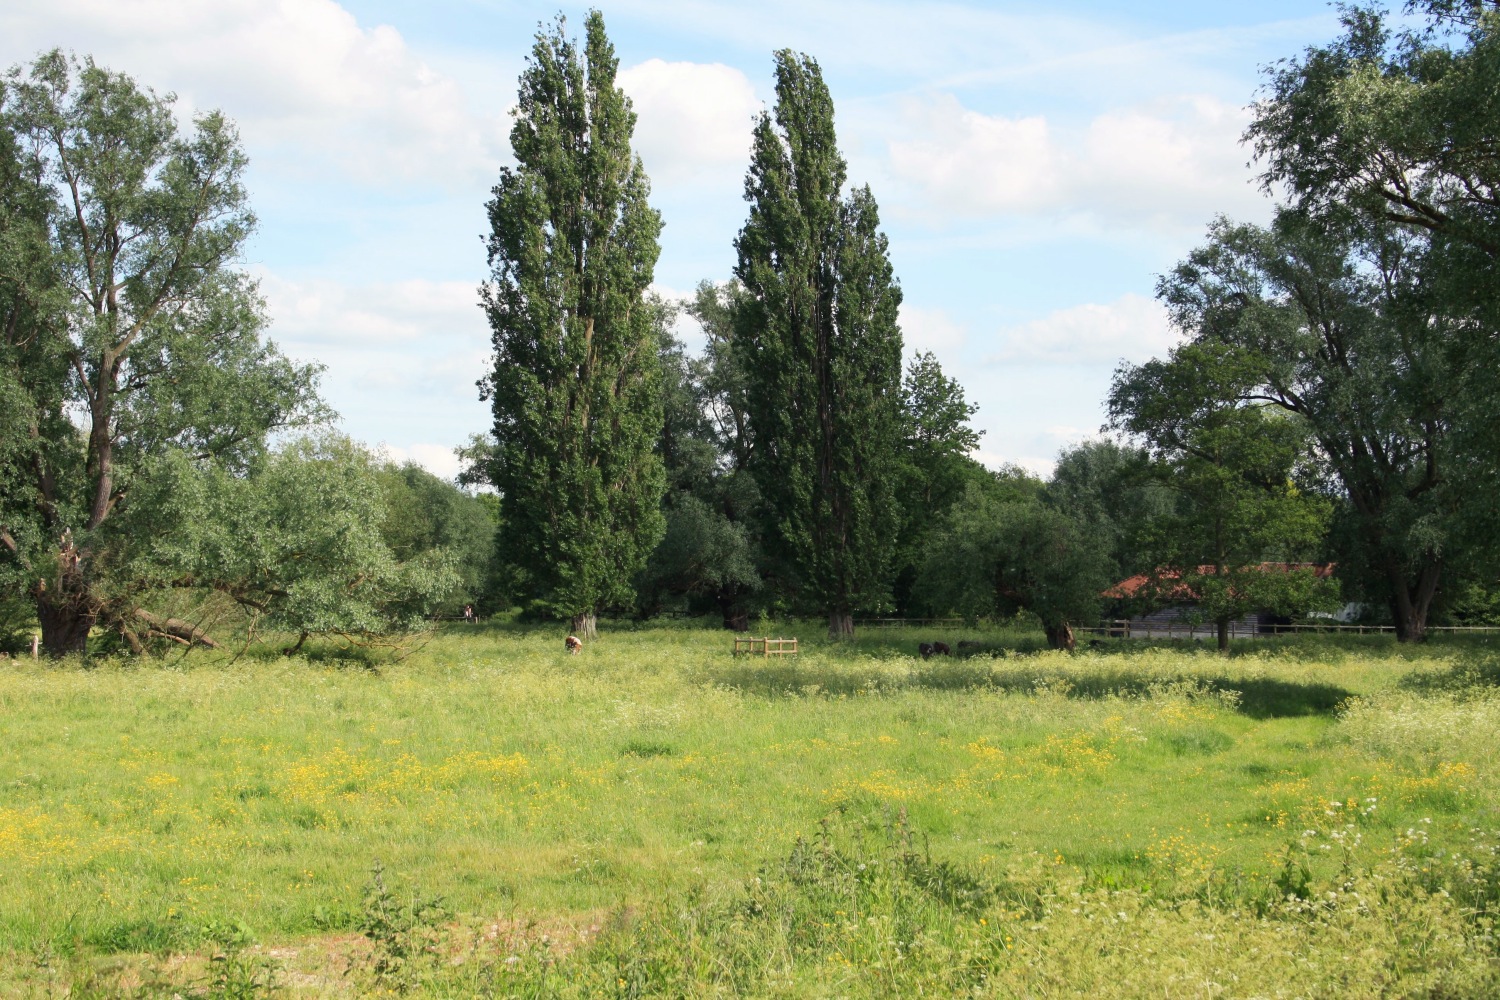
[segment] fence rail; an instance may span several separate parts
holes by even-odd
[[[963,627],[967,621],[960,617],[949,617],[945,618],[858,618],[853,620],[854,627],[877,628],[891,628],[943,626]]]
[[[1079,629],[1079,633],[1120,638],[1217,638],[1217,626],[1212,623],[1168,623],[1116,620],[1102,623],[1098,626]],[[1238,622],[1230,625],[1228,637],[1258,639],[1305,633],[1395,634],[1396,628],[1388,625],[1323,624],[1255,625]],[[1500,633],[1500,626],[1427,626],[1428,634],[1455,634],[1466,633],[1489,634]]]

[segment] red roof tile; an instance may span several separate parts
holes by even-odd
[[[1183,571],[1179,568],[1162,567],[1150,574],[1137,574],[1102,592],[1101,596],[1112,599],[1136,597],[1142,590],[1157,587],[1164,588],[1154,595],[1169,600],[1196,600],[1198,596],[1188,584],[1180,583],[1166,590],[1164,585],[1169,581],[1181,579]],[[1253,568],[1261,572],[1286,572],[1309,569],[1320,579],[1332,577],[1336,563],[1304,563],[1262,562]],[[1206,564],[1196,567],[1195,575],[1210,576],[1216,574],[1216,566]]]

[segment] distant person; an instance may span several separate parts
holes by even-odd
[[[476,622],[476,618],[472,604],[465,606],[464,613],[464,619],[466,623],[472,624]]]

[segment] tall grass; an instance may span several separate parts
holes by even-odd
[[[1496,702],[1475,645],[1438,643],[1413,652],[1383,641],[1244,644],[1229,658],[1185,647],[1018,654],[1016,636],[968,633],[1008,655],[918,661],[914,636],[875,633],[850,646],[807,640],[796,660],[733,659],[726,634],[688,628],[618,629],[571,657],[554,629],[454,628],[406,658],[260,655],[58,668],[12,663],[0,673],[0,951],[10,989],[94,982],[107,955],[157,955],[126,961],[110,989],[141,989],[174,951],[199,954],[178,976],[207,990],[225,938],[261,943],[239,972],[264,993],[264,948],[285,948],[286,987],[314,994],[372,989],[367,885],[378,861],[396,898],[443,898],[430,943],[407,954],[405,988],[437,995],[917,995],[1067,995],[1072,989],[1104,995],[1482,995],[1493,973],[1492,905]],[[351,977],[327,972],[330,948],[358,967]],[[1296,975],[1317,988],[1275,984]]]

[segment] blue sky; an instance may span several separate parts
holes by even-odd
[[[827,3],[632,0],[601,5],[639,121],[636,139],[666,223],[656,285],[669,296],[730,275],[733,239],[746,214],[741,190],[752,117],[772,98],[771,51],[786,46],[817,57],[833,93],[851,181],[873,187],[906,299],[901,318],[909,350],[932,349],[980,406],[981,460],[1047,471],[1059,448],[1097,433],[1113,367],[1162,353],[1175,338],[1151,295],[1156,278],[1195,245],[1215,212],[1257,221],[1270,214],[1239,141],[1263,66],[1337,34],[1335,11],[1319,2],[1205,3]],[[216,106],[238,122],[252,163],[247,181],[260,224],[245,262],[260,278],[273,321],[270,333],[291,356],[325,363],[324,392],[349,434],[446,475],[456,468],[450,449],[489,424],[474,387],[488,358],[488,331],[476,303],[485,268],[481,239],[487,193],[508,154],[509,106],[539,21],[550,21],[558,6],[481,0],[213,0],[14,0],[0,7],[0,63],[10,65],[59,44],[177,95],[183,113]],[[576,27],[587,8],[561,7]]]

